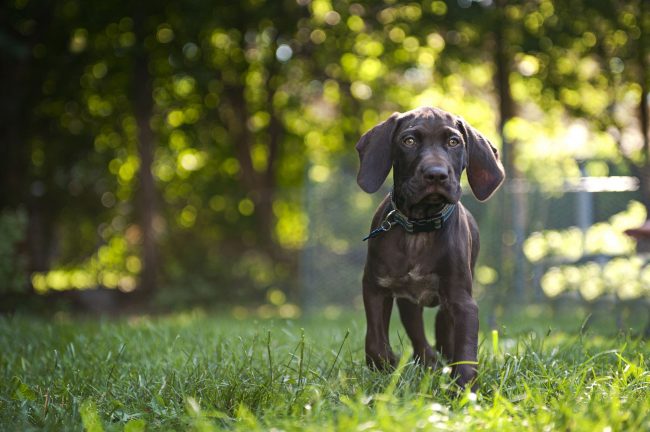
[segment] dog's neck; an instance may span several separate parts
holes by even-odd
[[[400,202],[399,195],[394,197],[394,191],[389,194],[390,201],[389,205],[386,209],[386,213],[382,222],[363,239],[364,241],[378,236],[387,231],[391,230],[395,225],[399,225],[410,234],[426,233],[439,230],[443,228],[445,223],[455,214],[457,205],[449,203],[433,204],[429,204],[425,206],[404,206],[409,208],[409,215],[404,213],[396,202],[395,197]]]

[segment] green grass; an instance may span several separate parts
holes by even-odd
[[[494,333],[488,330],[481,334],[480,361],[480,390],[477,395],[457,392],[446,370],[426,371],[410,363],[408,344],[399,325],[393,323],[393,348],[406,354],[397,370],[391,374],[369,371],[363,362],[363,312],[347,313],[333,320],[320,313],[296,321],[246,319],[196,312],[165,316],[96,320],[60,317],[48,319],[31,316],[0,317],[0,430],[211,430],[356,430],[360,431],[463,430],[582,430],[587,431],[650,430],[650,348],[648,342],[622,333],[601,332],[594,328],[585,330],[582,317],[565,317],[563,328],[548,329],[553,321],[543,314],[535,319],[522,315]]]

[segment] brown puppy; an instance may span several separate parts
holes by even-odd
[[[424,107],[401,114],[396,113],[363,135],[356,146],[361,161],[357,182],[364,191],[372,193],[379,189],[393,167],[394,191],[382,201],[373,218],[363,279],[363,296],[367,322],[365,349],[368,366],[381,368],[395,366],[396,358],[389,345],[388,330],[394,297],[396,298],[402,322],[412,343],[416,360],[435,367],[437,355],[426,340],[423,322],[423,306],[440,306],[436,319],[436,349],[449,362],[453,363],[452,371],[459,385],[464,386],[477,376],[478,307],[472,297],[472,275],[479,248],[479,235],[475,220],[459,201],[461,194],[460,175],[467,168],[468,181],[475,196],[482,201],[490,197],[505,177],[497,150],[479,133],[458,117],[438,109]]]

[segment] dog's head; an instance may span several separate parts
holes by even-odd
[[[372,193],[378,190],[393,166],[395,193],[399,198],[405,212],[416,206],[426,206],[458,202],[461,195],[460,177],[463,170],[467,169],[468,181],[475,196],[482,201],[490,197],[502,182],[505,176],[497,151],[487,139],[470,126],[461,118],[436,108],[423,107],[404,113],[396,113],[363,135],[356,145],[361,163],[356,181],[365,192]]]

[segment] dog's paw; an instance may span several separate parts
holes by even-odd
[[[366,352],[366,362],[369,368],[375,370],[386,371],[395,369],[399,361],[399,359],[392,351],[389,350],[381,352]]]
[[[473,393],[478,390],[478,384],[476,379],[477,375],[477,370],[475,365],[467,364],[461,364],[455,365],[452,370],[452,374],[456,379],[456,384],[462,389],[469,387]]]
[[[423,349],[415,351],[413,356],[416,363],[428,368],[434,369],[438,369],[442,364],[440,356],[432,347],[428,346]]]

